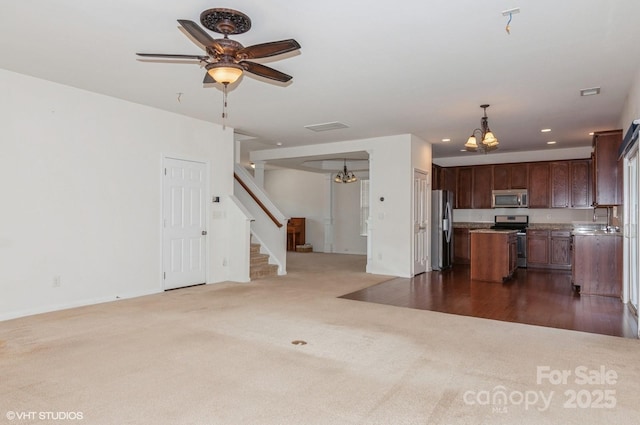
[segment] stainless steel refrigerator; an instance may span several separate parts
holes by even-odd
[[[453,210],[453,192],[445,190],[432,190],[431,247],[431,261],[433,270],[443,270],[451,267],[453,262],[453,224],[452,220]]]

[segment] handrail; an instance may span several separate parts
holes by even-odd
[[[279,228],[283,227],[283,224],[279,222],[276,218],[259,199],[242,180],[238,174],[234,172],[234,177],[245,190],[252,198],[261,208],[273,222]]]

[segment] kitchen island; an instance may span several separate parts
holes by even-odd
[[[517,268],[517,230],[485,229],[470,230],[470,257],[470,276],[472,280],[479,280],[491,282],[502,282],[511,277]]]

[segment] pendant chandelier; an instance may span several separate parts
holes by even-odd
[[[487,104],[479,105],[484,111],[484,115],[481,119],[481,127],[474,129],[471,135],[465,144],[465,149],[468,151],[487,153],[498,148],[499,143],[497,139],[491,131],[488,124],[488,118],[486,114],[486,109],[491,105]],[[475,134],[479,134],[481,142],[479,144]]]
[[[348,171],[346,163],[346,158],[344,161],[344,166],[343,170],[338,172],[334,178],[334,182],[339,183],[349,183],[354,182],[358,180],[354,173],[350,171]]]

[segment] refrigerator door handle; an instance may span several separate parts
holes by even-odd
[[[448,200],[446,204],[446,209],[445,211],[446,217],[444,221],[446,229],[446,239],[447,243],[450,243],[452,238],[453,229],[452,220],[452,208],[451,204]]]

